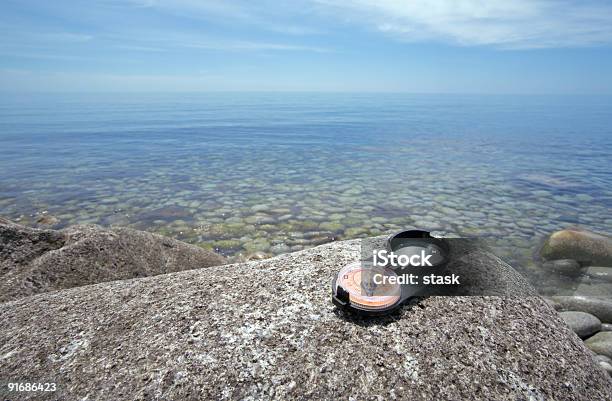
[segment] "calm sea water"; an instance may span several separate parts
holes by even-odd
[[[416,226],[462,235],[485,235],[503,238],[503,255],[527,266],[539,239],[551,231],[575,224],[599,231],[612,232],[612,98],[580,96],[490,96],[368,94],[225,94],[59,95],[6,96],[0,102],[0,215],[29,224],[50,224],[56,228],[78,223],[131,226],[165,234],[229,254],[260,252],[275,254],[300,249],[335,239],[379,234],[403,227]]]

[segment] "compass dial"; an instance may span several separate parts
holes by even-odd
[[[397,281],[392,281],[394,284],[389,283],[388,277],[398,277],[391,269],[375,267],[367,267],[358,262],[348,265],[340,271],[335,285],[342,288],[349,293],[349,300],[354,307],[372,310],[385,309],[394,305],[400,300],[401,288]]]

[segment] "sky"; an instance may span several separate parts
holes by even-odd
[[[356,0],[231,1],[211,0],[42,0],[4,0],[0,5],[0,92],[77,92],[330,91],[442,93],[612,94],[612,0]]]

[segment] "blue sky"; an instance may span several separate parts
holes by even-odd
[[[0,90],[5,91],[241,91],[382,91],[450,93],[612,93],[612,1],[492,0],[298,0],[290,1],[152,0],[55,1],[5,0],[0,4]]]

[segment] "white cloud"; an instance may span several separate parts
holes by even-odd
[[[489,45],[511,49],[590,46],[612,43],[612,4],[602,1],[595,2],[591,1],[512,0],[316,0],[323,8],[331,8],[337,15],[342,15],[350,22],[364,23],[380,31],[405,41],[440,41],[467,46],[478,45]]]
[[[252,26],[265,31],[297,36],[318,35],[324,33],[320,28],[304,24],[304,17],[309,15],[306,5],[313,4],[308,0],[293,0],[289,2],[279,2],[275,0],[259,0],[255,2],[248,0],[223,1],[215,0],[130,0],[130,2],[138,8],[147,8],[156,9],[161,12],[176,15],[182,17],[195,18],[216,23],[225,22],[229,24],[236,24]]]
[[[167,51],[167,49],[159,47],[148,46],[132,45],[117,45],[116,48],[118,49],[130,51],[143,52],[163,52]]]

